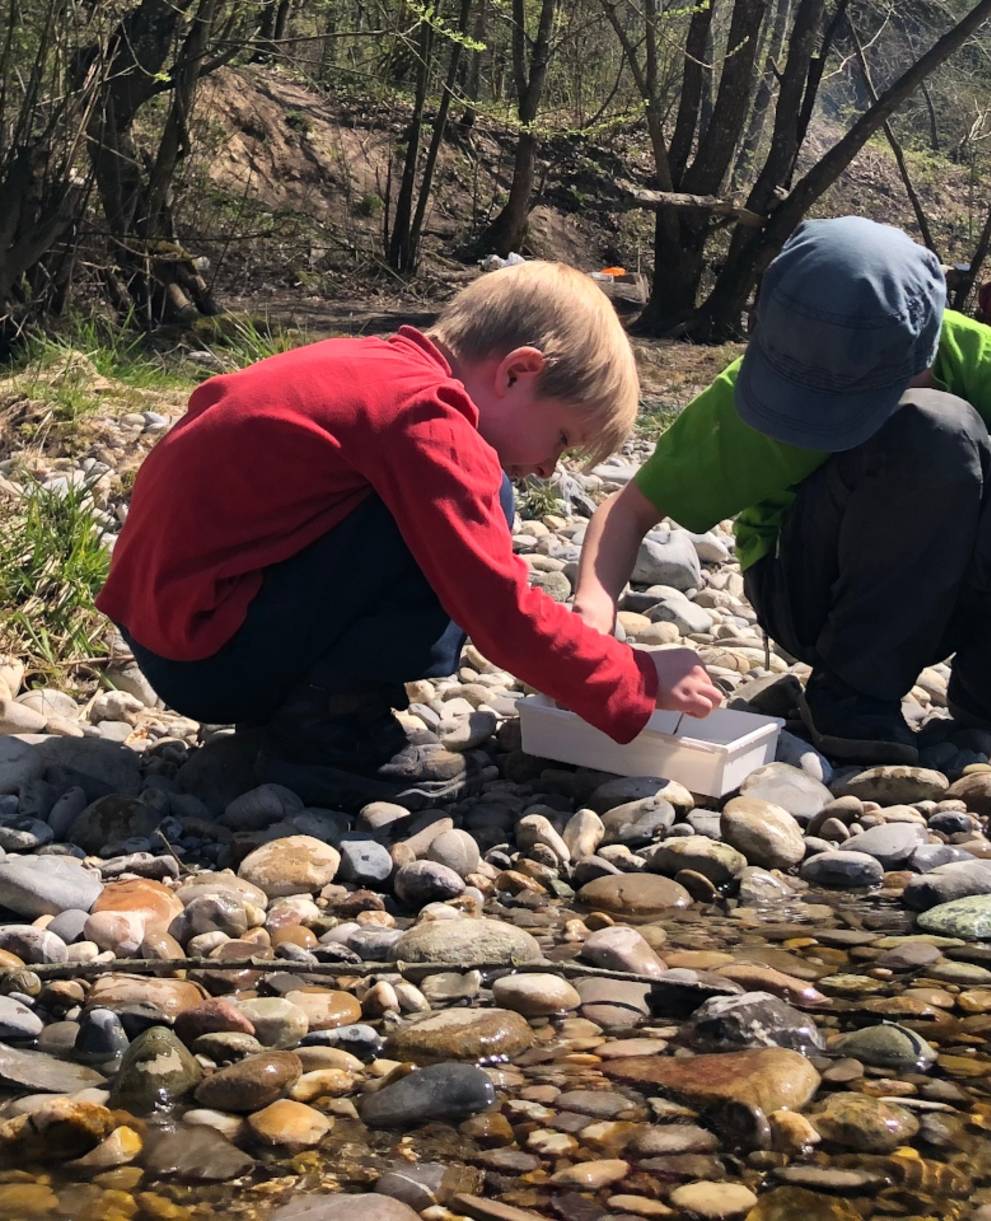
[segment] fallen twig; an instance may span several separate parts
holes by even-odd
[[[591,966],[574,962],[530,961],[518,963],[447,963],[367,962],[355,964],[337,963],[308,963],[292,960],[255,957],[221,961],[205,957],[170,959],[118,959],[80,963],[27,964],[22,968],[0,972],[0,985],[14,979],[24,970],[31,971],[44,981],[69,978],[92,978],[110,974],[150,975],[181,971],[206,971],[221,973],[254,970],[269,974],[282,973],[329,977],[366,977],[378,974],[391,974],[411,978],[441,972],[497,972],[554,974],[568,978],[585,976],[651,985],[656,982],[652,977],[636,973]]]

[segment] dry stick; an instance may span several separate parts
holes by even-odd
[[[890,122],[883,122],[882,128],[894,155],[898,169],[915,215],[925,246],[934,253],[938,253],[928,221],[920,199],[911,180],[904,152]],[[854,46],[864,82],[872,102],[876,104],[878,100],[878,94],[872,79],[863,46],[858,33],[851,18],[847,14],[846,21]]]
[[[269,974],[283,973],[330,977],[365,977],[377,974],[420,975],[438,972],[497,971],[555,974],[567,977],[588,976],[651,985],[657,981],[649,975],[571,963],[546,962],[506,963],[453,963],[445,962],[413,963],[398,961],[351,964],[331,963],[306,963],[296,960],[253,957],[243,959],[219,961],[210,957],[174,959],[119,959],[81,963],[26,964],[23,968],[8,969],[0,973],[0,985],[16,979],[26,969],[44,981],[65,978],[90,978],[112,973],[133,974],[158,974],[162,972],[201,970],[213,972],[232,972],[254,970]]]

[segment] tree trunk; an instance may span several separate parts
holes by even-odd
[[[736,230],[730,254],[707,301],[698,312],[689,329],[692,337],[706,341],[721,342],[739,335],[741,317],[746,301],[760,275],[811,206],[837,180],[867,141],[930,74],[963,44],[991,15],[991,0],[980,0],[923,55],[906,70],[854,124],[851,128],[795,186],[771,214],[767,226],[760,232]]]
[[[389,264],[397,271],[403,273],[412,272],[411,227],[413,200],[423,123],[423,117],[432,62],[433,28],[425,19],[420,25],[418,45],[418,63],[414,107],[408,130],[405,156],[388,251]]]
[[[551,38],[558,0],[542,0],[537,35],[534,42],[528,72],[526,60],[526,13],[524,0],[513,0],[514,29],[513,34],[514,75],[518,99],[518,113],[521,125],[514,160],[513,178],[507,202],[480,240],[482,248],[492,250],[504,257],[522,245],[528,222],[534,177],[537,143],[533,127],[539,108],[547,72]]]
[[[474,126],[476,115],[475,103],[479,101],[481,82],[482,51],[471,51],[467,61],[467,70],[464,74],[463,91],[467,103],[457,125],[466,132]],[[484,44],[486,40],[486,36],[489,0],[479,0],[472,32],[472,36],[475,41]]]
[[[768,41],[767,57],[751,110],[748,126],[736,160],[732,175],[733,186],[742,185],[748,179],[764,138],[768,120],[771,114],[771,105],[777,83],[777,64],[782,51],[792,0],[777,0]]]
[[[711,120],[698,141],[696,157],[681,176],[680,190],[692,195],[718,195],[727,177],[747,113],[760,30],[766,7],[766,0],[735,0],[728,39],[731,53],[724,64]],[[705,213],[680,212],[673,218],[669,209],[660,208],[655,222],[654,273],[650,297],[633,330],[642,335],[668,334],[680,327],[693,313],[704,266],[704,258],[711,222]]]
[[[415,269],[418,262],[420,241],[439,151],[445,135],[450,105],[458,74],[463,44],[456,40],[451,43],[448,71],[443,90],[419,187],[418,197],[409,240],[408,259],[411,269]],[[472,0],[460,0],[457,30],[462,37],[467,34]]]

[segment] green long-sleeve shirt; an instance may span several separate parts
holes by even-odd
[[[688,404],[674,424],[659,439],[654,452],[636,476],[637,487],[657,508],[691,531],[704,532],[723,519],[735,517],[736,550],[743,569],[748,567],[773,549],[784,515],[795,498],[795,488],[831,456],[828,452],[803,449],[778,442],[750,427],[740,418],[734,402],[734,385],[741,363],[739,359],[726,368],[709,387]],[[991,430],[991,328],[950,309],[945,314],[933,374],[938,387],[971,403]]]

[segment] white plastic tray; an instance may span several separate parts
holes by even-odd
[[[673,732],[678,723],[678,713],[658,710],[652,715],[644,730],[631,742],[622,746],[571,712],[561,708],[546,697],[537,694],[519,702],[523,750],[530,754],[620,775],[654,777],[678,781],[693,792],[717,798],[736,789],[751,772],[774,759],[782,719],[729,709],[717,709],[702,721],[685,716],[675,737]]]

